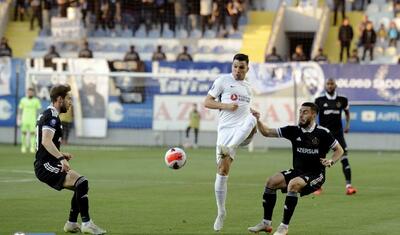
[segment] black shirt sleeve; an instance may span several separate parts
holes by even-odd
[[[284,127],[278,128],[277,131],[280,138],[285,138],[289,140],[292,140],[295,136],[295,132],[297,128],[297,126],[286,126]]]

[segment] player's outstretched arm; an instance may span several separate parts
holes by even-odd
[[[263,136],[268,137],[279,137],[279,136],[276,129],[273,129],[269,128],[256,117],[257,119],[257,128]]]
[[[236,103],[223,103],[215,101],[215,97],[211,96],[212,95],[207,95],[207,96],[204,101],[204,105],[206,108],[213,109],[218,109],[225,110],[234,111],[238,108],[238,104]]]

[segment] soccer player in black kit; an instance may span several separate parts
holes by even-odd
[[[358,191],[351,185],[351,170],[347,154],[347,145],[345,141],[343,132],[348,133],[349,132],[350,118],[350,114],[348,100],[346,97],[337,94],[336,89],[336,83],[334,79],[330,78],[326,81],[325,88],[326,92],[323,96],[319,97],[315,100],[315,103],[318,107],[320,111],[319,114],[319,124],[325,127],[330,130],[330,131],[344,149],[344,153],[341,159],[343,173],[344,173],[346,184],[346,195],[353,195]],[[342,127],[342,110],[345,114],[345,128]],[[319,194],[322,190],[318,190],[315,194]]]
[[[320,188],[325,180],[325,167],[331,167],[343,155],[343,150],[338,142],[327,129],[316,124],[316,117],[318,113],[318,108],[313,102],[306,102],[301,105],[300,109],[298,125],[291,125],[275,129],[269,128],[259,120],[259,113],[253,114],[257,119],[257,127],[261,134],[266,137],[276,137],[285,138],[291,141],[292,145],[293,161],[293,168],[279,172],[268,179],[264,190],[263,197],[264,218],[261,222],[253,227],[249,227],[248,230],[255,233],[262,231],[270,233],[272,230],[272,215],[277,199],[276,190],[280,189],[283,192],[287,192],[284,208],[283,220],[273,235],[286,235],[288,232],[288,226],[298,201],[298,196],[304,196],[309,194]],[[326,155],[331,148],[334,151],[331,159],[327,159]]]
[[[39,180],[47,184],[51,187],[59,191],[65,188],[74,191],[71,201],[71,206],[69,218],[64,227],[64,231],[74,233],[80,232],[92,234],[104,234],[107,232],[94,224],[89,215],[89,209],[88,192],[89,188],[87,179],[75,171],[71,169],[68,161],[72,158],[71,154],[60,151],[60,146],[62,135],[62,126],[59,117],[59,113],[65,113],[71,106],[72,101],[70,89],[69,85],[55,85],[50,91],[51,104],[44,112],[39,115],[37,122],[37,132],[36,159],[34,163],[34,167],[36,176]],[[79,213],[81,214],[82,226],[77,223]]]

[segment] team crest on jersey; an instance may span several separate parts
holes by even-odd
[[[238,95],[234,94],[232,94],[230,98],[232,99],[230,100],[236,101],[238,99]]]
[[[318,145],[320,141],[319,140],[317,137],[314,137],[312,140],[312,144],[316,146],[317,145]]]
[[[56,119],[52,119],[50,122],[50,125],[54,127],[56,126],[56,121],[57,123]]]
[[[337,108],[341,108],[341,106],[342,106],[340,102],[336,102],[336,106]]]

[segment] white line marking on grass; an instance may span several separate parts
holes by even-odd
[[[30,174],[34,174],[34,171],[24,170],[12,170],[4,169],[0,169],[0,172],[16,173]]]
[[[37,180],[32,178],[31,178],[28,178],[24,179],[0,179],[0,183],[20,183],[33,182]]]

